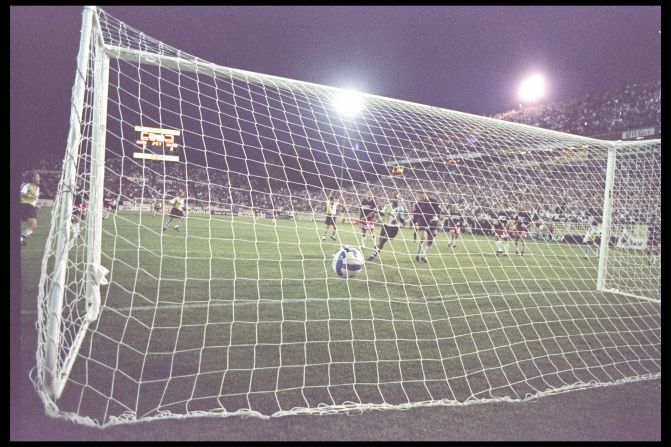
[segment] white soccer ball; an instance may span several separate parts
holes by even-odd
[[[334,254],[333,261],[333,269],[338,276],[342,278],[350,278],[354,276],[363,269],[364,261],[363,256],[359,250],[353,247],[347,246],[343,246]]]

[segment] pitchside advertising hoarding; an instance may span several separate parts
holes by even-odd
[[[643,128],[632,130],[622,132],[621,140],[641,139],[647,137],[655,135],[655,127],[649,127],[647,128]]]
[[[619,248],[640,249],[645,249],[648,238],[648,227],[645,225],[633,225],[615,224],[611,226],[610,233],[611,240],[613,245]],[[555,241],[560,241],[582,243],[583,238],[590,226],[590,223],[552,222],[547,225],[553,229],[550,232],[550,238]]]

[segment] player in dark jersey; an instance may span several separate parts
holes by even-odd
[[[81,222],[86,220],[88,210],[89,194],[86,190],[80,190],[74,195],[73,202],[73,209],[71,218],[72,226],[72,233],[73,237],[71,242],[74,243],[74,239],[78,237],[83,241]],[[78,188],[80,184],[78,181]]]
[[[520,210],[516,215],[515,224],[512,236],[515,242],[516,254],[523,255],[526,247],[526,239],[528,238],[529,230],[529,225],[531,220],[529,214],[525,212]]]
[[[427,255],[433,243],[434,233],[438,225],[440,213],[440,205],[433,199],[426,196],[421,201],[417,202],[413,211],[413,223],[418,241],[418,250],[415,259],[419,262],[427,263]]]
[[[367,234],[369,234],[374,247],[375,245],[375,226],[378,213],[377,207],[371,192],[362,200],[359,218],[359,223],[362,233],[362,239],[361,248],[365,250],[365,243]]]
[[[656,223],[648,227],[648,238],[645,250],[648,260],[648,265],[653,266],[661,264],[660,260],[661,248],[661,221],[658,223]]]
[[[449,237],[448,241],[449,246],[454,248],[463,230],[465,223],[464,218],[460,215],[456,214],[450,216],[445,220]]]

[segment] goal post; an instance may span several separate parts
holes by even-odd
[[[604,192],[601,239],[600,244],[598,273],[597,280],[597,291],[603,291],[604,287],[607,265],[609,244],[611,231],[612,200],[614,179],[616,158],[616,149],[613,147],[608,149],[608,155],[606,171],[606,176]]]
[[[48,295],[47,315],[42,314],[43,307],[38,307],[39,314],[38,321],[46,321],[46,331],[40,335],[44,337],[43,352],[38,351],[38,374],[41,385],[55,400],[60,397],[79,345],[86,329],[84,324],[79,328],[72,348],[74,352],[62,356],[62,338],[63,296],[65,292],[65,279],[68,260],[68,247],[71,236],[73,202],[77,187],[77,173],[84,118],[85,85],[90,82],[89,75],[95,8],[88,7],[83,10],[79,50],[77,58],[77,69],[72,94],[70,124],[66,154],[63,164],[62,175],[55,203],[51,226],[58,230],[49,234],[57,239],[57,244],[52,278],[49,291],[44,291],[45,276],[40,279],[40,291]]]
[[[626,142],[602,141],[369,94],[346,92],[358,99],[357,111],[340,109],[341,89],[215,65],[152,38],[94,7],[85,7],[83,15],[67,146],[42,262],[38,298],[38,347],[31,379],[49,414],[97,427],[171,417],[251,415],[264,418],[296,414],[332,414],[365,410],[526,400],[568,391],[661,377],[661,140]],[[334,272],[333,256],[344,246],[357,247],[366,260],[361,270],[344,280]],[[103,219],[103,204],[118,203],[119,210]]]
[[[661,298],[661,151],[661,140],[650,140],[637,142],[615,142],[609,150],[604,193],[602,227],[597,284],[597,291],[615,293],[639,299],[660,302]],[[626,221],[625,213],[641,216],[646,214],[645,218],[637,218],[634,225]]]

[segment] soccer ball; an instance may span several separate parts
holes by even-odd
[[[363,269],[364,257],[358,249],[348,246],[343,246],[334,254],[333,261],[333,269],[338,276],[342,278],[350,278],[354,276]]]

